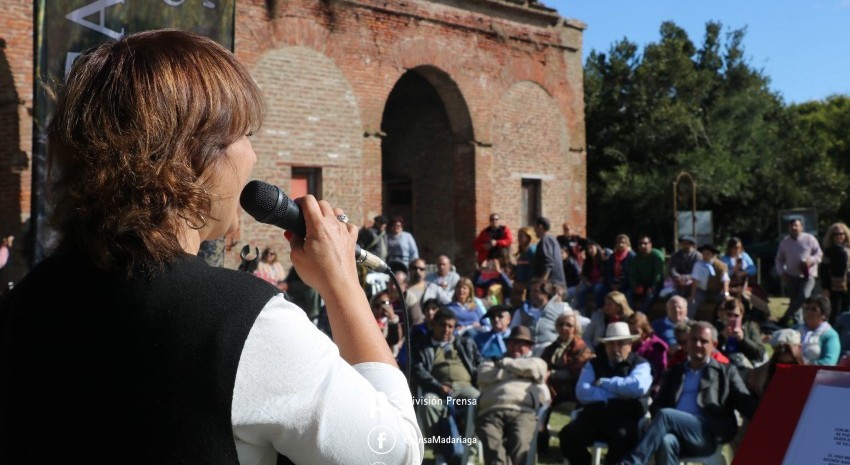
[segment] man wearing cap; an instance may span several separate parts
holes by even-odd
[[[639,421],[647,412],[648,394],[652,381],[650,365],[645,359],[632,353],[632,343],[638,337],[631,335],[627,322],[613,322],[606,327],[605,337],[601,339],[605,346],[597,350],[596,357],[584,365],[576,387],[576,395],[583,408],[576,419],[569,423],[559,434],[563,456],[573,465],[589,465],[592,457],[586,448],[596,441],[606,441],[609,447],[604,463],[615,464],[637,444]]]
[[[688,335],[687,345],[688,361],[669,369],[664,375],[659,392],[651,407],[653,415],[652,422],[637,446],[621,463],[625,465],[645,465],[654,454],[656,465],[677,465],[681,456],[708,456],[715,451],[719,443],[728,442],[735,436],[738,426],[735,409],[748,419],[754,411],[756,404],[735,367],[731,365],[719,363],[710,356],[716,347],[717,335],[716,329],[710,323],[699,321],[694,323]]]
[[[691,288],[691,273],[695,264],[700,258],[699,253],[695,250],[696,244],[695,240],[689,236],[684,236],[679,239],[679,249],[671,256],[669,268],[669,276],[673,280],[676,290],[676,294],[688,298]]]
[[[550,394],[544,383],[547,369],[547,365],[542,359],[531,356],[533,341],[528,328],[520,326],[513,329],[505,340],[507,347],[505,358],[497,360],[486,360],[478,367],[478,379],[481,392],[477,407],[476,434],[483,441],[484,460],[488,465],[517,464],[526,463],[531,441],[536,432],[537,412],[540,407],[548,405],[550,401]]]
[[[477,263],[480,264],[485,260],[489,258],[500,259],[503,266],[513,241],[512,231],[506,225],[500,224],[500,216],[496,213],[492,213],[489,218],[489,225],[479,233],[474,243],[474,246],[477,253]]]
[[[719,303],[730,297],[729,290],[729,284],[730,280],[725,263],[718,259],[719,250],[711,244],[706,244],[698,248],[703,257],[694,265],[691,275],[692,280],[689,300],[688,317],[695,320],[700,307],[704,302]]]
[[[508,305],[500,304],[491,307],[486,314],[491,323],[491,330],[486,332],[479,332],[474,335],[473,338],[483,358],[488,359],[495,359],[502,358],[505,354],[507,347],[505,341],[509,334],[509,328],[511,321],[511,309]]]
[[[359,232],[357,241],[361,248],[379,257],[383,260],[386,260],[387,254],[387,248],[386,227],[388,220],[384,215],[374,216],[372,227],[363,227]]]
[[[566,290],[566,280],[564,272],[560,245],[555,237],[549,233],[551,226],[550,221],[544,217],[540,217],[536,220],[535,227],[535,231],[539,239],[532,262],[532,277],[547,280],[555,286],[560,296],[562,296]]]

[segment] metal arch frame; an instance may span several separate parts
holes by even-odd
[[[678,250],[679,231],[678,216],[678,207],[677,200],[678,186],[682,178],[686,178],[692,185],[692,229],[691,236],[696,240],[696,198],[697,184],[692,175],[685,171],[680,171],[671,185],[673,185],[673,204],[674,230],[673,241],[674,245],[673,250]]]

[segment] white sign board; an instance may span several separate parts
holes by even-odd
[[[850,465],[850,373],[823,370],[818,373],[783,461],[783,465]]]
[[[712,242],[713,238],[713,222],[712,211],[696,211],[696,232],[695,239],[698,246]],[[693,235],[693,216],[691,211],[678,213],[678,234],[679,238]]]

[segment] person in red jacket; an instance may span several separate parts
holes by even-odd
[[[503,269],[508,257],[513,238],[511,230],[505,225],[500,224],[500,216],[496,213],[492,213],[489,218],[490,224],[487,228],[483,229],[475,240],[474,246],[477,253],[477,263],[480,264],[489,258],[495,258],[500,260],[500,264]]]

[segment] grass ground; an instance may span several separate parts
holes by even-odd
[[[772,319],[777,320],[783,316],[790,302],[790,298],[786,297],[771,297],[768,303],[771,311],[771,315]]]

